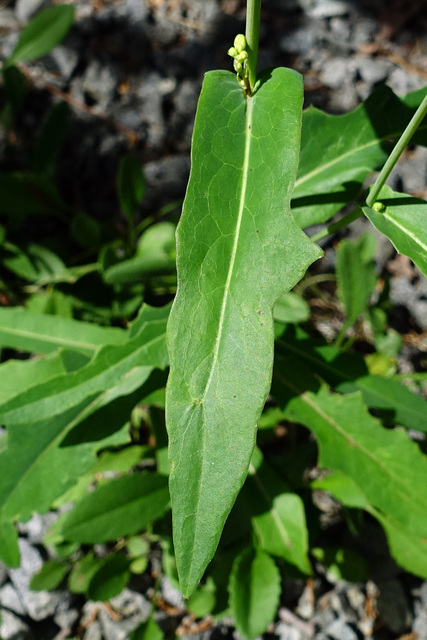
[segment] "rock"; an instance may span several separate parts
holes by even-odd
[[[85,95],[90,97],[96,104],[97,109],[103,114],[112,100],[118,83],[117,76],[113,72],[111,66],[101,64],[98,60],[95,59],[90,62],[88,67],[85,72],[82,84],[82,89]]]
[[[398,96],[402,96],[410,92],[424,87],[425,83],[422,79],[412,74],[401,68],[395,67],[391,72],[387,80],[388,85]]]
[[[0,29],[9,30],[13,30],[18,29],[19,25],[13,10],[3,6],[0,11]]]
[[[147,192],[143,204],[143,209],[151,209],[152,206],[158,207],[170,203],[177,198],[183,197],[188,179],[190,165],[190,161],[187,154],[180,154],[175,156],[167,157],[159,161],[147,163],[144,168],[147,182]]]
[[[98,618],[100,622],[103,636],[106,640],[127,640],[130,632],[141,623],[147,620],[151,612],[151,603],[139,593],[130,590],[126,588],[123,592],[111,600],[111,605],[122,614],[123,618],[116,621],[111,618],[105,608],[100,608]]]
[[[19,22],[24,23],[28,22],[33,16],[43,8],[49,4],[46,0],[17,0],[15,6],[15,13],[17,18]]]
[[[76,50],[67,46],[59,45],[53,49],[47,57],[45,63],[46,69],[59,73],[63,81],[68,81],[76,68],[79,60],[78,54]]]
[[[336,89],[345,85],[345,87],[352,85],[356,74],[356,65],[354,59],[350,58],[333,58],[324,64],[323,69],[320,75],[320,80],[327,86]]]
[[[80,616],[79,611],[75,608],[73,608],[75,597],[69,592],[64,592],[62,598],[57,607],[53,618],[54,622],[58,625],[61,630],[67,631],[67,635],[71,635],[73,625],[76,623]]]
[[[378,59],[363,55],[357,55],[355,58],[357,69],[363,81],[364,81],[370,85],[374,85],[380,82],[385,81],[393,65],[388,60]]]
[[[280,39],[280,49],[285,52],[297,55],[304,55],[311,51],[317,45],[319,38],[319,21],[307,19],[303,26],[288,32]]]
[[[4,608],[9,609],[10,611],[19,615],[25,615],[26,611],[21,601],[19,594],[15,588],[9,582],[1,588],[0,593],[0,606]]]
[[[347,3],[340,0],[320,0],[322,1],[315,2],[313,7],[307,11],[308,15],[320,19],[330,18],[344,15],[348,14],[349,9]]]
[[[23,606],[30,617],[34,620],[42,620],[53,614],[62,597],[62,593],[57,591],[53,592],[42,591],[38,592],[29,590],[29,585],[32,575],[42,567],[43,561],[39,552],[33,547],[29,543],[26,539],[22,538],[18,540],[21,556],[21,565],[19,569],[10,569],[9,574],[14,586],[19,594]]]
[[[352,28],[352,36],[351,41],[352,45],[355,50],[362,45],[372,43],[378,30],[378,24],[376,20],[372,18],[358,15],[356,20],[353,21]]]
[[[404,590],[401,583],[397,580],[391,580],[389,581],[377,584],[379,591],[377,602],[378,615],[391,631],[397,635],[401,635],[410,628],[412,621],[412,616],[408,604]]]
[[[305,635],[301,630],[291,625],[281,622],[275,626],[275,636],[279,636],[279,640],[309,640],[310,636]]]
[[[18,524],[20,533],[26,535],[28,542],[35,544],[42,544],[44,536],[57,519],[57,514],[53,512],[50,512],[42,515],[36,513],[28,522]]]
[[[17,616],[7,610],[3,610],[1,613],[0,624],[0,636],[2,640],[32,640],[33,637],[27,624]]]
[[[323,630],[327,635],[329,637],[335,640],[359,640],[359,635],[351,626],[347,624],[341,619],[337,618],[329,625]]]
[[[161,592],[164,600],[174,607],[180,609],[186,609],[183,597],[181,591],[175,587],[173,585],[168,577],[164,575],[161,580]]]
[[[0,561],[0,585],[1,585],[7,580],[8,574],[8,570],[6,566],[2,563]]]
[[[84,640],[103,640],[101,625],[99,621],[97,620],[96,620],[90,624],[87,628],[84,634],[83,639]]]

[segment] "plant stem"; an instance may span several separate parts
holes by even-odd
[[[420,105],[396,144],[393,150],[377,178],[367,197],[366,202],[367,206],[372,207],[387,179],[402,153],[427,113],[427,95]]]
[[[258,52],[260,22],[261,0],[247,0],[246,31],[245,37],[246,36],[248,56],[247,64],[249,76],[249,82],[251,93],[253,93],[255,85],[257,72]]]
[[[352,222],[363,215],[363,212],[361,208],[357,206],[356,208],[347,214],[342,218],[336,222],[327,226],[319,232],[310,237],[313,242],[317,242],[345,227]]]

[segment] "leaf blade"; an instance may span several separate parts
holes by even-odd
[[[178,293],[167,325],[171,367],[167,391],[167,417],[172,465],[170,484],[175,527],[175,545],[182,590],[186,596],[194,589],[215,549],[226,517],[245,478],[254,444],[256,424],[269,389],[273,354],[272,306],[277,298],[299,280],[310,263],[320,256],[320,251],[301,234],[290,213],[289,202],[297,167],[302,97],[301,77],[289,70],[276,68],[268,78],[264,78],[253,98],[246,100],[232,73],[215,71],[206,75],[197,112],[192,151],[192,170],[182,217],[177,234]],[[241,382],[241,370],[245,371],[246,385]],[[191,458],[192,471],[185,470]],[[265,158],[272,158],[271,168]]]

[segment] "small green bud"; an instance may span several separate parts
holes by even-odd
[[[386,210],[386,205],[385,207],[384,203],[377,201],[372,206],[372,208],[375,212],[382,213]]]
[[[245,89],[246,89],[246,84],[245,80],[239,77],[237,78],[240,85]]]
[[[238,54],[237,54],[236,58],[239,62],[243,62],[248,59],[248,53],[247,51],[243,51]]]
[[[235,47],[230,47],[232,48],[229,48],[228,52],[227,52],[230,57],[235,58],[239,55]]]
[[[237,53],[241,53],[242,51],[246,49],[246,39],[244,35],[242,34],[238,34],[235,38],[234,42],[234,46],[237,51]]]
[[[236,59],[234,61],[233,67],[234,65],[234,71],[235,69],[236,73],[240,73],[242,71],[243,67],[241,63]]]

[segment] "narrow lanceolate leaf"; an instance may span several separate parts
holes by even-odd
[[[91,356],[100,345],[111,344],[123,344],[128,338],[127,332],[117,328],[106,328],[85,322],[41,314],[36,314],[20,308],[0,308],[0,347],[8,347],[24,351],[29,351],[41,354],[47,354],[61,347],[76,350]]]
[[[39,13],[31,20],[22,33],[10,57],[6,62],[5,65],[9,66],[20,61],[33,60],[45,55],[61,42],[69,30],[74,20],[74,8],[70,5],[51,6]]]
[[[369,505],[382,513],[394,523],[394,527],[403,529],[422,545],[422,540],[427,537],[427,495],[419,488],[427,486],[427,459],[415,443],[411,441],[404,430],[391,430],[383,428],[380,423],[369,414],[363,403],[361,393],[348,396],[331,395],[323,388],[318,394],[308,393],[291,401],[286,411],[287,416],[305,425],[314,432],[319,442],[320,450],[319,464],[324,467],[340,471],[360,486]]]
[[[292,203],[295,219],[302,228],[328,220],[347,203],[353,201],[358,195],[367,176],[385,162],[393,146],[392,140],[399,137],[425,95],[425,90],[416,92],[400,100],[387,86],[377,88],[364,103],[348,114],[336,116],[327,114],[313,107],[309,107],[304,113],[302,130],[301,157]],[[426,145],[427,122],[423,122],[412,141],[416,144]]]
[[[231,609],[235,624],[240,634],[247,639],[254,638],[264,633],[269,625],[274,619],[279,602],[280,592],[280,574],[272,558],[267,554],[261,551],[255,552],[251,549],[246,549],[236,558],[230,578],[229,589]]]
[[[388,186],[384,186],[379,195],[374,210],[368,207],[362,209],[375,228],[388,237],[398,252],[407,256],[416,264],[423,274],[427,276],[427,204],[425,200],[415,198],[407,194],[395,192]]]
[[[347,315],[345,326],[349,326],[355,322],[362,313],[366,310],[369,299],[374,289],[376,281],[376,276],[375,267],[373,261],[366,262],[363,258],[361,251],[357,244],[347,240],[340,241],[337,251],[337,280],[339,297],[344,306],[346,317]]]
[[[169,506],[169,495],[166,478],[158,474],[146,473],[125,476],[111,480],[87,495],[77,504],[64,521],[60,532],[65,539],[81,543],[92,543],[105,542],[136,533],[165,514]]]
[[[276,299],[300,280],[310,263],[320,255],[320,251],[302,233],[291,216],[289,204],[297,167],[301,120],[302,78],[291,70],[279,68],[267,73],[260,79],[253,98],[246,98],[232,73],[215,71],[206,75],[197,112],[193,141],[191,176],[177,236],[178,293],[171,314],[168,332],[171,368],[167,394],[167,419],[172,467],[170,482],[174,523],[174,541],[182,592],[188,596],[195,587],[214,553],[225,520],[247,473],[254,442],[257,422],[270,386],[273,355],[273,333],[272,308]]]

